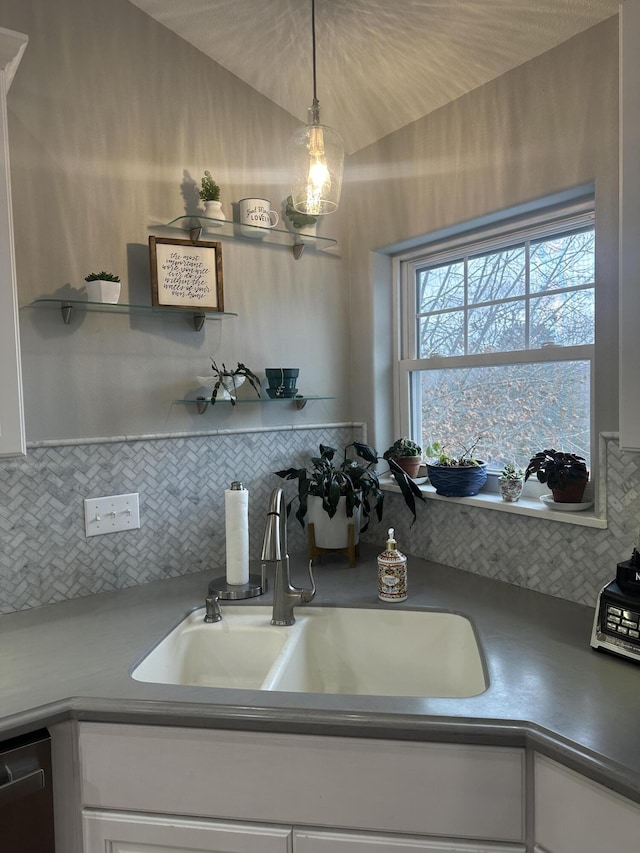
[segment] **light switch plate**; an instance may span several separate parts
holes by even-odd
[[[111,496],[88,499],[84,499],[85,525],[86,537],[140,528],[139,493],[121,495]]]

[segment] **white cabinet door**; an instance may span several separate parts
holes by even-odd
[[[427,839],[375,834],[365,834],[334,832],[295,830],[293,840],[293,853],[525,853],[525,847],[521,845],[496,845],[480,842],[467,842]]]
[[[27,36],[0,28],[0,456],[24,455],[26,451],[23,408],[17,303],[17,292],[10,181],[7,106],[6,101],[8,89],[27,42]]]
[[[524,839],[524,751],[514,748],[267,733],[90,723],[79,724],[80,775],[83,805],[88,808],[174,814],[196,814],[212,818],[393,833],[494,840],[517,844]]]
[[[640,148],[640,99],[638,93],[640,86],[640,0],[624,0],[620,8],[620,234],[619,285],[620,307],[620,381],[619,386],[620,446],[626,449],[640,449],[640,395],[637,388],[640,369],[640,244],[638,238],[638,226],[640,222],[640,162],[638,155]]]
[[[543,850],[552,853],[630,853],[639,849],[640,841],[640,806],[625,798],[540,755],[535,756],[535,841]]]
[[[291,853],[291,830],[285,827],[239,824],[204,820],[142,814],[99,811],[85,811],[83,815],[84,839],[84,853],[168,853],[172,851],[179,853]]]

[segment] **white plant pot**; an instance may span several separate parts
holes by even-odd
[[[213,220],[226,220],[222,209],[222,205],[220,201],[204,201],[205,216]],[[206,230],[210,230],[222,227],[222,222],[212,221],[206,223]]]
[[[119,299],[121,283],[117,282],[102,280],[86,281],[85,284],[89,302],[108,303],[117,303]]]
[[[235,399],[237,395],[237,391],[245,380],[245,376],[237,376],[235,379],[235,388],[231,378],[225,379],[223,383],[219,386],[216,399],[225,400]],[[198,376],[197,379],[201,386],[207,389],[212,393],[218,378],[213,374],[209,376]]]
[[[306,523],[314,523],[314,537],[316,546],[320,548],[335,549],[347,548],[349,544],[348,530],[349,524],[355,524],[354,544],[358,544],[361,522],[361,507],[355,508],[351,519],[346,516],[346,497],[340,497],[337,510],[333,518],[328,515],[322,507],[322,498],[315,496],[309,496]]]

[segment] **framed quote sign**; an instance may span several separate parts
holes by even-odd
[[[222,255],[221,244],[216,242],[164,239],[150,236],[149,241],[152,293],[152,305],[157,306],[166,306],[204,311],[224,311],[223,290]]]

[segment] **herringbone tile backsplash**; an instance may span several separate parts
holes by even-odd
[[[26,459],[0,461],[0,614],[207,569],[214,575],[224,573],[224,491],[235,478],[243,481],[250,493],[250,548],[253,559],[259,557],[268,498],[273,487],[283,483],[272,472],[292,464],[302,466],[321,442],[339,447],[362,435],[358,428],[335,426],[31,447]],[[616,562],[628,556],[640,521],[640,456],[620,452],[616,439],[607,439],[606,474],[609,527],[605,531],[435,501],[418,506],[419,519],[411,529],[399,495],[388,493],[384,525],[373,523],[366,539],[383,545],[388,520],[396,525],[398,538],[406,551],[435,561],[593,606],[598,589],[614,575]],[[140,493],[141,529],[85,538],[83,499],[130,492]],[[304,548],[304,534],[297,523],[289,524],[291,552]],[[293,495],[293,484],[287,484],[287,493]]]
[[[250,551],[253,559],[259,557],[269,496],[274,487],[283,483],[273,472],[293,465],[302,467],[321,442],[341,448],[352,440],[353,428],[341,426],[247,432],[29,448],[27,459],[0,461],[0,614],[208,569],[224,575],[225,542],[224,529],[224,492],[233,480],[241,480],[250,493]],[[86,538],[83,499],[132,492],[140,494],[141,527],[137,530]],[[304,548],[303,531],[297,523],[289,525],[291,551]],[[294,494],[293,482],[286,491]]]

